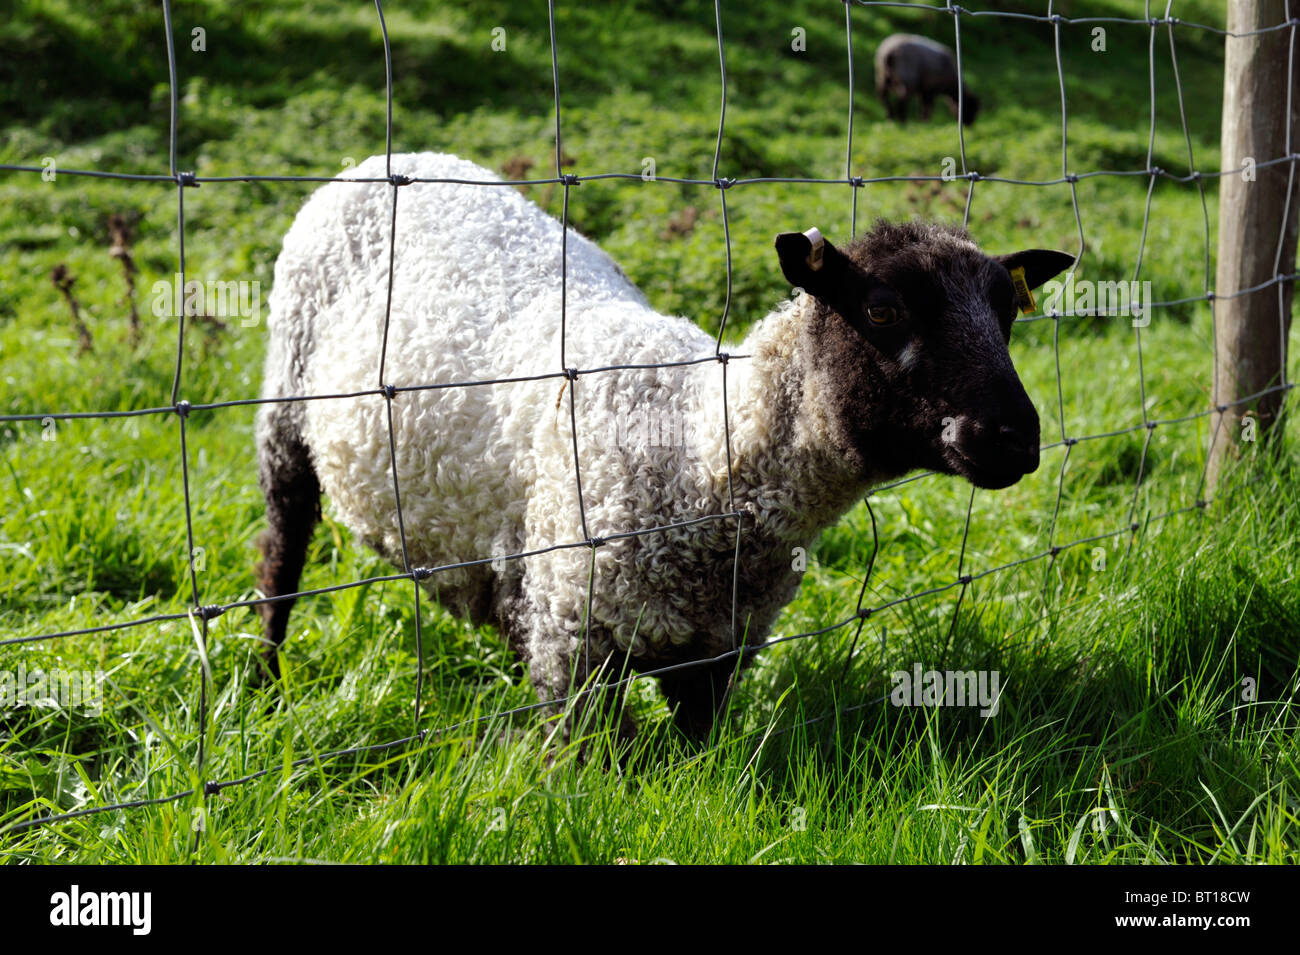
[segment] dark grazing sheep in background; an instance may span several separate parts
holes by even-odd
[[[905,123],[908,103],[913,96],[920,98],[922,118],[929,120],[935,97],[944,96],[951,100],[954,110],[958,108],[959,89],[962,97],[961,111],[963,124],[970,126],[974,122],[979,110],[979,100],[960,79],[953,51],[942,44],[922,36],[910,34],[895,34],[886,38],[878,47],[875,58],[876,91],[890,118]]]
[[[412,569],[484,560],[420,577],[437,599],[475,621],[496,623],[524,658],[541,699],[560,700],[602,666],[653,669],[759,645],[799,585],[793,548],[807,548],[874,484],[922,467],[964,477],[981,488],[1006,488],[1039,465],[1039,419],[1012,365],[1007,346],[1018,304],[1010,269],[1036,288],[1072,263],[1066,253],[1038,250],[991,258],[958,227],[881,223],[839,251],[814,230],[777,236],[776,251],[785,277],[802,291],[756,324],[726,368],[728,419],[724,426],[723,363],[583,372],[598,367],[712,359],[715,341],[688,318],[660,315],[602,249],[571,230],[568,235],[565,360],[575,377],[393,392],[392,412],[403,525],[398,524],[384,395],[262,404],[257,423],[260,477],[269,516],[258,585],[268,598],[296,592],[322,491],[358,538],[401,567],[403,536]],[[545,376],[561,369],[561,224],[511,187],[416,181],[400,188],[384,382],[400,387]],[[378,380],[388,286],[392,185],[335,182],[320,188],[299,212],[276,263],[264,397],[374,391]],[[736,665],[735,656],[659,678],[679,725],[692,734],[708,733]],[[493,173],[451,155],[393,155],[392,173],[417,179],[495,181]],[[293,599],[260,604],[273,668]],[[579,507],[570,416],[556,405],[573,399],[586,529]],[[382,155],[349,172],[360,178],[386,176]],[[739,570],[735,570],[736,518],[697,519],[741,511]],[[691,521],[695,524],[630,536],[617,535]],[[546,548],[589,539],[598,547]]]

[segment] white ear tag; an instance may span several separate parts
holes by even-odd
[[[803,233],[811,242],[811,250],[806,262],[813,271],[821,270],[824,264],[823,257],[825,241],[818,228],[814,227]]]

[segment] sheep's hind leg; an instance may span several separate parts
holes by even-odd
[[[257,566],[258,586],[265,597],[278,597],[297,592],[313,530],[320,517],[320,485],[306,448],[289,419],[289,406],[275,406],[259,428],[259,481],[265,497],[268,526],[258,541],[263,560]],[[286,636],[289,616],[296,599],[292,597],[259,604],[265,642],[262,658],[264,673],[274,679],[279,677],[278,651]]]

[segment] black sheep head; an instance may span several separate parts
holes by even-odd
[[[785,277],[813,297],[802,333],[804,375],[810,377],[834,446],[866,480],[886,480],[920,467],[960,476],[981,488],[1006,488],[1039,466],[1040,418],[1013,368],[1008,346],[1019,299],[1011,273],[1021,269],[1028,289],[1036,288],[1073,264],[1073,255],[1036,248],[1001,256],[985,255],[962,229],[938,224],[880,223],[841,251],[815,234],[789,233],[778,236],[776,245]]]

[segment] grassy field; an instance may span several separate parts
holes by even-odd
[[[541,715],[495,716],[536,698],[502,638],[422,601],[425,690],[419,728],[453,727],[418,745],[320,760],[318,754],[408,737],[416,726],[415,602],[409,581],[344,589],[298,603],[279,696],[250,685],[259,621],[241,608],[210,622],[207,734],[200,740],[198,643],[186,619],[0,647],[0,670],[106,670],[103,713],[28,705],[0,712],[0,859],[100,863],[325,860],[343,862],[1295,862],[1300,854],[1300,756],[1291,709],[1300,651],[1300,454],[1271,458],[1248,444],[1227,488],[1198,510],[1209,418],[1125,434],[1046,450],[1038,473],[996,494],[932,475],[870,497],[880,539],[865,601],[874,607],[1029,557],[1038,559],[874,613],[856,642],[854,626],[769,649],[740,685],[730,714],[705,748],[681,741],[652,682],[635,683],[631,704],[642,730],[621,771],[553,741]],[[177,359],[177,322],[153,316],[151,286],[177,271],[176,186],[0,170],[0,414],[112,411],[169,406]],[[185,612],[191,596],[178,418],[171,414],[0,424],[0,640]],[[376,16],[364,3],[178,3],[179,168],[202,175],[333,175],[385,146],[384,60]],[[127,1],[17,0],[0,39],[0,163],[155,174],[168,170],[168,68],[159,8]],[[721,96],[712,3],[644,1],[556,11],[565,173],[642,172],[647,156],[660,177],[711,178]],[[393,149],[452,151],[519,178],[554,175],[555,123],[546,4],[386,3],[393,58]],[[1168,169],[1218,170],[1223,40],[1196,28],[1176,30],[1181,106],[1166,34],[1138,25],[1108,24],[1102,53],[1089,26],[1062,27],[1060,50],[1069,117],[1068,171]],[[849,103],[843,5],[799,2],[722,7],[729,86],[718,173],[728,177],[844,177]],[[1205,292],[1218,190],[1190,183],[1156,182],[1144,247],[1148,177],[1096,176],[1071,185],[976,184],[968,227],[986,249],[1084,248],[1078,278],[1118,280],[1149,279],[1157,301]],[[1188,415],[1209,407],[1213,349],[1210,310],[1201,302],[1157,310],[1139,345],[1128,319],[1034,320],[1017,327],[1012,354],[1052,443]],[[727,297],[722,209],[715,187],[604,179],[571,189],[570,222],[608,249],[657,306],[717,330]],[[965,136],[966,168],[1009,179],[1050,180],[1062,174],[1061,97],[1052,29],[1040,23],[963,17],[962,63],[985,111]],[[262,504],[255,480],[252,406],[193,411],[185,428],[196,581],[203,604],[251,599]],[[772,234],[818,225],[834,242],[849,237],[855,192],[849,185],[741,184],[726,193],[734,272],[726,337],[732,342],[788,292],[771,249]],[[280,239],[311,184],[231,181],[185,190],[187,275],[261,284],[263,308]],[[938,176],[961,149],[951,115],[892,126],[872,94],[871,57],[880,38],[901,28],[952,41],[946,14],[853,7],[853,176]],[[811,631],[851,618],[875,544],[865,503],[822,536],[776,636]],[[195,404],[257,396],[266,323],[193,321],[181,347],[180,396]],[[998,670],[1004,693],[997,713],[882,705],[893,670]],[[967,182],[874,182],[856,191],[859,230],[877,216],[963,219]],[[391,572],[325,510],[302,586],[314,589]],[[156,798],[266,770],[215,795],[4,833],[7,823],[124,800]],[[122,261],[110,255],[112,216],[130,225],[140,332],[132,334]],[[1057,3],[1067,16],[1143,16],[1136,1]],[[85,351],[51,270],[65,265],[93,346]],[[1175,3],[1181,19],[1223,25],[1219,3]],[[563,191],[539,184],[524,192],[558,214]],[[600,755],[611,734],[592,726],[587,749]],[[1046,4],[1012,1],[997,8],[1041,13]],[[1152,68],[1157,132],[1149,141]]]

